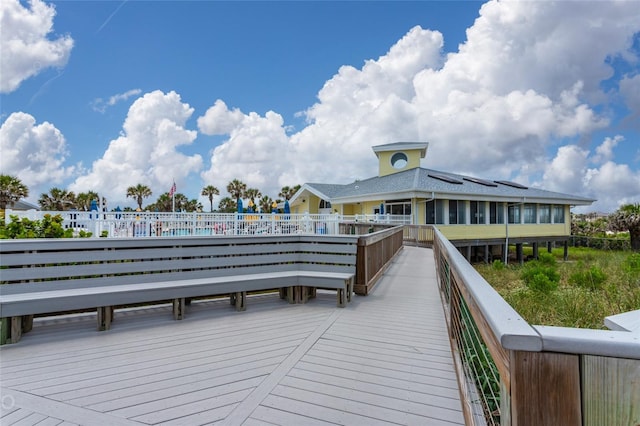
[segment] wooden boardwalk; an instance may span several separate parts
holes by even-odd
[[[369,297],[356,296],[346,309],[335,308],[335,293],[322,294],[305,305],[289,305],[273,294],[250,297],[246,312],[235,312],[226,299],[192,303],[185,320],[173,322],[170,306],[117,312],[110,332],[95,332],[95,314],[91,314],[35,320],[34,329],[17,344],[0,347],[0,425],[192,425],[211,424],[234,425],[455,425],[464,424],[442,307],[437,288],[432,251],[424,248],[404,247]]]

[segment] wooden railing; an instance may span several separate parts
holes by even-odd
[[[435,229],[434,252],[439,283],[445,309],[467,425],[561,425],[565,426],[628,425],[640,425],[640,337],[638,333],[530,325],[489,285],[440,232]]]
[[[386,229],[359,237],[356,262],[356,274],[354,290],[356,294],[363,295],[367,295],[372,289],[392,259],[402,247],[403,243],[403,226],[397,226],[392,228]]]
[[[430,225],[404,225],[404,244],[425,247],[432,247],[434,238],[434,227]]]

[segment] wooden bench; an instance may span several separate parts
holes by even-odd
[[[172,301],[174,319],[182,319],[191,298],[229,294],[231,303],[239,310],[246,309],[247,292],[279,289],[281,298],[287,298],[290,303],[303,303],[315,295],[316,288],[337,290],[337,306],[343,307],[350,301],[354,283],[357,243],[356,236],[280,235],[274,236],[196,237],[173,237],[159,238],[0,240],[0,317],[2,321],[2,342],[17,343],[22,333],[31,330],[34,315],[59,313],[97,308],[98,330],[110,329],[115,307],[144,303]]]

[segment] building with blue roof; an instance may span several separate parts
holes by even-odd
[[[379,160],[379,176],[344,184],[305,183],[290,201],[292,213],[337,213],[343,215],[379,215],[372,217],[385,218],[379,214],[404,215],[411,218],[411,223],[415,225],[433,224],[451,241],[458,247],[465,248],[467,256],[480,256],[487,259],[505,255],[504,247],[514,243],[519,253],[524,243],[532,244],[536,253],[538,244],[542,243],[567,242],[571,232],[571,207],[592,204],[595,200],[589,198],[539,189],[504,180],[467,176],[420,167],[420,160],[426,156],[429,143],[399,142],[372,147]]]

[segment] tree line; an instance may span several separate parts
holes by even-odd
[[[607,231],[620,232],[629,232],[632,250],[640,251],[640,202],[622,205],[615,213],[595,219],[589,215],[572,215],[572,235],[594,236],[605,235]],[[299,190],[300,185],[282,187],[277,199],[273,199],[256,188],[249,188],[244,182],[234,179],[225,187],[229,195],[220,200],[217,212],[228,213],[236,212],[240,199],[247,200],[254,206],[254,211],[271,212],[274,206],[285,200],[289,200]],[[135,199],[139,210],[166,212],[172,211],[174,201],[177,210],[188,212],[202,211],[203,207],[196,199],[190,199],[181,193],[175,193],[173,199],[169,192],[161,194],[155,202],[143,207],[144,200],[153,195],[151,189],[142,183],[127,188],[126,197]],[[41,194],[38,203],[41,209],[47,211],[81,210],[90,211],[92,202],[100,200],[99,194],[93,191],[78,194],[59,188],[52,188],[49,192]],[[0,175],[0,209],[3,210],[29,195],[29,189],[16,176]],[[207,185],[201,189],[201,195],[207,197],[210,203],[210,211],[213,212],[213,197],[220,194],[219,189],[212,185]],[[249,206],[243,206],[243,211],[247,210]],[[124,211],[133,210],[127,206]]]
[[[219,202],[217,212],[228,213],[236,212],[241,199],[248,200],[256,211],[269,212],[284,200],[289,200],[300,189],[300,185],[282,187],[275,199],[255,188],[250,188],[243,182],[234,178],[226,187],[229,196],[223,197]],[[196,199],[190,199],[184,194],[177,192],[172,195],[168,192],[159,195],[153,203],[143,206],[145,200],[150,198],[153,194],[152,190],[145,184],[140,183],[127,188],[126,197],[131,198],[136,202],[138,210],[165,212],[171,212],[175,204],[176,210],[187,212],[202,211],[204,206]],[[76,194],[65,189],[55,187],[50,189],[48,193],[42,193],[38,200],[39,208],[45,211],[60,211],[73,210],[90,211],[92,202],[97,204],[101,197],[95,190]],[[19,201],[29,196],[29,188],[16,177],[9,175],[0,175],[0,209],[5,209],[12,206]],[[214,196],[220,195],[220,190],[211,184],[202,188],[200,195],[207,197],[210,204],[210,212],[214,212],[213,205]],[[132,207],[125,207],[122,211],[134,211]],[[243,206],[243,211],[247,210],[249,206]]]

